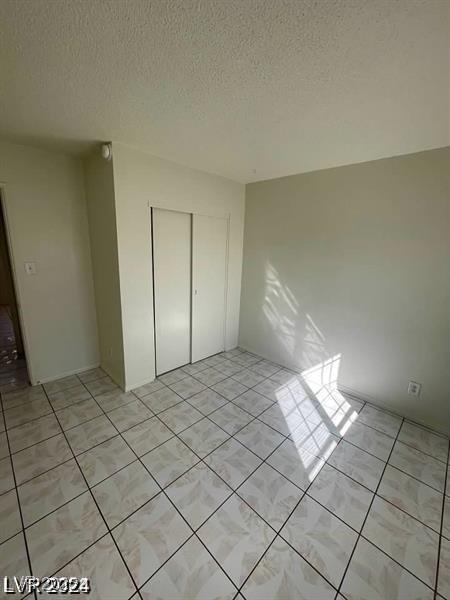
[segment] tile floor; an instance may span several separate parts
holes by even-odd
[[[313,393],[300,376],[250,353],[236,349],[167,374],[133,391],[125,394],[99,368],[41,386],[3,393],[0,431],[0,575],[57,575],[90,577],[92,589],[90,598],[118,599],[217,599],[398,600],[450,599],[450,486],[448,466],[449,439],[324,386]]]

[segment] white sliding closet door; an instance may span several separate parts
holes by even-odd
[[[186,364],[190,362],[191,340],[191,214],[158,209],[153,209],[153,249],[154,283],[155,327],[156,362],[156,374],[161,374]]]
[[[223,218],[218,218],[193,214],[192,263],[192,363],[224,350],[225,344],[225,322],[228,220]]]

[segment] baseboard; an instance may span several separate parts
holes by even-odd
[[[98,361],[97,363],[89,365],[73,370],[63,372],[55,376],[46,377],[35,381],[31,380],[31,385],[34,386],[43,384],[58,380],[59,379],[84,372],[92,369],[100,367],[100,363]]]
[[[377,408],[379,408],[395,416],[406,419],[410,422],[433,432],[437,432],[448,437],[450,434],[450,430],[441,427],[437,425],[432,425],[423,421],[419,420],[415,417],[409,416],[405,412],[405,415],[394,410],[386,403],[348,387],[340,384],[338,384],[338,390],[353,397],[369,404]]]
[[[122,381],[119,381],[115,374],[111,373],[111,371],[106,367],[100,364],[100,367],[113,381],[115,383],[123,390],[124,390],[124,385]]]
[[[426,429],[443,434],[447,437],[450,435],[450,430],[437,425],[432,425],[423,421],[419,420],[415,417],[411,417],[406,414],[401,414],[392,409],[387,403],[385,403],[358,391],[338,383],[338,390],[351,396],[357,399],[379,408],[388,412],[395,416],[402,418],[406,418],[409,422],[416,424]],[[263,358],[295,372],[301,373],[301,369],[300,367],[281,363],[276,360],[261,353],[245,345],[239,344],[240,348],[247,351],[262,357]]]
[[[406,415],[402,415],[393,410],[385,403],[374,400],[374,399],[366,394],[360,392],[342,384],[338,383],[338,391],[339,391],[356,399],[374,406],[384,410],[384,411],[388,412],[394,416],[401,417],[403,418]]]
[[[299,365],[295,366],[292,364],[285,364],[281,363],[277,360],[272,357],[266,355],[248,346],[243,345],[238,343],[238,347],[246,351],[261,357],[266,360],[272,362],[281,366],[282,367],[290,370],[297,373],[301,373],[302,369]]]
[[[137,388],[152,382],[155,380],[155,377],[151,378],[146,378],[146,379],[142,381],[137,383],[133,383],[132,385],[126,385],[124,389],[125,393],[133,390]]]

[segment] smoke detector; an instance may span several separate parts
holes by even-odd
[[[112,147],[111,143],[106,143],[101,145],[101,154],[103,158],[107,161],[110,161],[112,158]]]

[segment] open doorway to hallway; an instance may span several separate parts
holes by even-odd
[[[29,385],[29,381],[26,362],[17,301],[14,283],[11,259],[9,249],[7,229],[4,213],[3,200],[0,195],[0,392],[8,392]]]

